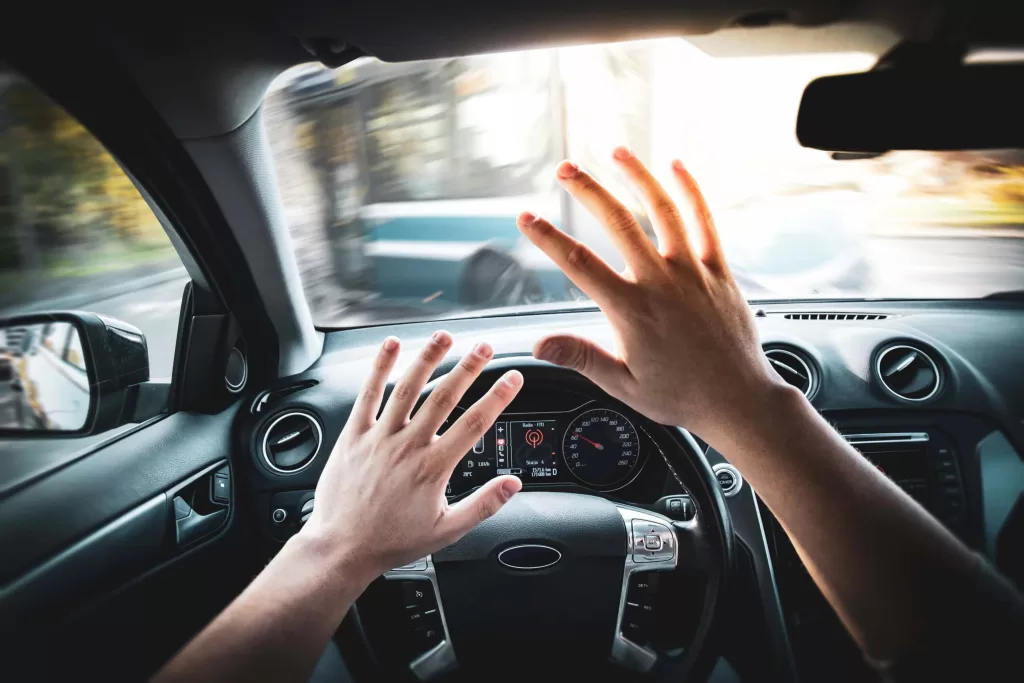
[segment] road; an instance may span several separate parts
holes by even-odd
[[[1024,289],[1024,239],[1005,237],[968,238],[944,237],[893,237],[875,236],[867,244],[868,259],[873,265],[866,296],[902,298],[980,297],[995,291]],[[170,376],[177,333],[178,315],[184,279],[175,279],[82,305],[77,307],[124,320],[139,327],[147,337],[151,361],[151,377]],[[79,450],[104,437],[93,437],[89,440],[82,439],[17,441],[0,440],[0,473],[9,467],[30,470],[65,453]]]

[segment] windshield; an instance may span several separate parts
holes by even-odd
[[[628,144],[670,188],[669,161],[681,157],[697,178],[711,206],[735,277],[749,299],[882,298],[975,298],[1024,286],[1024,151],[894,152],[874,158],[836,160],[829,153],[801,148],[794,135],[801,92],[814,77],[870,69],[874,55],[850,53],[714,58],[681,39],[655,40],[397,64],[362,59],[333,71],[312,63],[284,72],[267,93],[265,118],[295,253],[315,323],[329,327],[458,316],[499,309],[556,308],[586,303],[586,298],[516,229],[515,218],[523,210],[546,216],[618,268],[623,263],[599,225],[557,188],[553,169],[563,157],[578,162],[625,200],[654,239],[642,208],[609,162],[612,148]]]

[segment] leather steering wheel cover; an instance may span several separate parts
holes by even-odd
[[[643,417],[642,426],[659,444],[673,444],[678,447],[648,457],[664,457],[670,471],[690,492],[702,516],[702,528],[711,566],[701,617],[690,646],[685,654],[674,658],[661,656],[647,680],[678,681],[682,680],[703,681],[710,674],[720,654],[718,643],[719,625],[725,616],[722,606],[728,578],[735,561],[733,524],[725,500],[712,469],[696,441],[688,432],[677,427],[668,427]],[[609,395],[576,371],[564,368],[523,355],[495,357],[475,383],[475,387],[487,388],[508,370],[517,369],[524,375],[524,388],[532,383],[555,385],[593,397],[614,410],[623,411],[628,415],[639,415],[636,411],[617,399]],[[435,380],[425,387],[422,398],[427,396],[440,376],[435,374]]]

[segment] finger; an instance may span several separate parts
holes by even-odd
[[[633,185],[639,192],[657,236],[661,252],[667,257],[693,258],[679,209],[668,193],[630,149],[621,146],[613,152],[613,157]]]
[[[559,334],[543,338],[536,343],[533,350],[534,357],[560,366],[576,370],[612,395],[622,396],[632,375],[624,362],[592,341],[575,335],[567,334]]]
[[[389,335],[384,341],[374,361],[370,375],[365,379],[349,417],[348,424],[361,431],[365,431],[371,427],[379,410],[388,377],[397,359],[400,347],[399,339]]]
[[[447,473],[486,432],[517,394],[523,383],[522,374],[514,370],[506,373],[471,407],[441,436],[437,443],[438,451],[446,454],[449,461],[444,463],[444,468]]]
[[[479,375],[494,354],[490,344],[480,343],[468,354],[463,357],[456,366],[432,391],[424,403],[418,410],[412,421],[413,426],[430,437],[436,434],[443,422],[451,413],[468,388]]]
[[[709,207],[694,178],[679,160],[673,160],[672,165],[673,172],[682,187],[684,198],[689,204],[696,223],[697,232],[695,236],[697,256],[706,266],[724,268],[725,262],[719,237]]]
[[[634,273],[643,273],[657,253],[655,247],[643,232],[630,210],[620,202],[593,178],[571,162],[566,161],[559,166],[557,172],[558,178],[563,187],[590,213],[606,228],[613,242],[622,254],[627,264]]]
[[[558,229],[548,221],[527,212],[518,216],[517,225],[526,237],[555,263],[573,283],[600,305],[604,303],[611,304],[627,283],[621,276],[587,246]]]
[[[452,336],[444,331],[437,331],[420,353],[416,360],[399,381],[392,392],[380,420],[387,431],[393,432],[404,427],[408,420],[412,409],[428,379],[452,345]]]
[[[516,476],[504,475],[490,480],[465,499],[450,507],[443,523],[442,535],[447,544],[453,543],[483,521],[497,513],[513,495],[521,489],[522,483]]]

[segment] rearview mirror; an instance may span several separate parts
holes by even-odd
[[[885,152],[893,150],[970,150],[1024,147],[1024,126],[1020,122],[1019,92],[1024,82],[1024,64],[997,64],[955,65],[935,69],[923,64],[916,68],[900,67],[883,68],[869,72],[820,78],[811,82],[804,91],[797,119],[797,138],[804,147],[841,152]]]
[[[0,320],[0,435],[78,436],[103,432],[126,423],[140,421],[161,411],[166,400],[166,385],[150,387],[148,352],[145,337],[137,328],[117,320],[89,313],[59,312]]]

